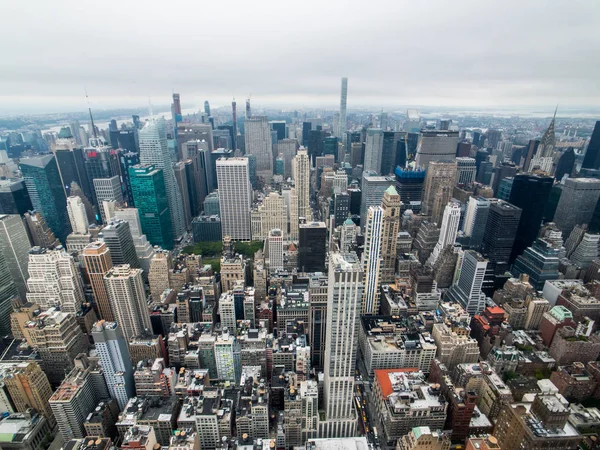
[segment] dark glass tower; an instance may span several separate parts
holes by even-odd
[[[492,266],[494,273],[501,274],[508,270],[510,258],[514,244],[522,213],[521,209],[511,204],[501,200],[492,203],[489,209],[481,247],[481,252],[489,261],[488,267]]]
[[[404,168],[404,164],[398,163],[397,162],[400,144],[404,144],[404,139],[405,133],[399,132],[392,132],[384,131],[383,136],[383,141],[381,162],[380,173],[385,176],[394,173],[394,169],[398,165]],[[404,153],[404,161],[405,163],[406,157]],[[405,144],[404,146],[404,151],[405,153]]]
[[[41,213],[48,225],[60,241],[65,244],[67,235],[71,232],[71,228],[66,207],[66,198],[56,160],[53,155],[44,155],[21,159],[20,168],[34,209]]]
[[[325,269],[326,245],[326,226],[324,222],[313,222],[299,225],[298,270],[302,272],[323,272]]]
[[[422,169],[413,170],[396,167],[395,171],[396,179],[396,189],[402,202],[401,213],[408,209],[416,208],[420,211],[420,205],[422,197],[423,186],[426,174],[426,171]]]
[[[538,234],[544,214],[545,209],[554,181],[552,177],[542,175],[528,174],[515,175],[514,179],[509,202],[514,205],[522,209],[522,212],[511,257],[511,262],[515,260],[517,256],[521,255],[526,248],[532,245]]]
[[[597,121],[594,128],[582,165],[582,168],[595,169],[600,169],[600,121]]]
[[[336,162],[338,161],[338,139],[339,138],[330,136],[331,137],[326,137],[323,142],[323,151],[325,155],[333,155]]]
[[[0,214],[17,214],[22,215],[33,208],[29,194],[22,179],[11,179],[7,180],[0,180]]]
[[[512,269],[512,273],[516,278],[523,274],[529,274],[529,281],[536,290],[542,290],[546,280],[557,280],[559,276],[558,265],[559,267],[559,249],[553,248],[550,243],[542,239],[536,239],[531,247],[527,248],[524,253],[517,258]]]
[[[575,164],[575,154],[573,148],[569,147],[560,157],[558,161],[555,173],[555,178],[558,182],[562,179],[565,174],[571,175],[573,171]]]
[[[90,187],[89,181],[85,167],[83,154],[83,150],[79,148],[72,149],[74,150],[60,149],[55,151],[55,156],[63,184],[67,195],[71,195],[70,191],[72,182],[75,182],[79,185],[88,199],[92,199],[93,191]]]

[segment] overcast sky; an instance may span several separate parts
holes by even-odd
[[[168,104],[173,91],[181,93],[183,108],[198,106],[207,98],[213,106],[226,105],[235,94],[239,105],[250,92],[254,105],[338,106],[341,75],[349,78],[348,106],[387,107],[413,105],[474,107],[525,106],[540,107],[565,106],[600,107],[600,0],[397,0],[393,1],[281,0],[195,0],[191,1],[77,0],[1,0],[0,5],[1,28],[0,114],[85,110],[84,86],[88,91],[93,108],[145,106],[150,96],[153,104]]]

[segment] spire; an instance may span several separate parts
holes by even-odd
[[[555,121],[558,105],[557,105],[552,119],[546,131],[542,137],[540,143],[540,148],[541,152],[538,151],[542,157],[547,157],[552,156],[553,151],[556,144],[555,133]]]
[[[88,109],[90,117],[92,131],[94,138],[98,138],[97,133],[92,114],[91,107],[89,103],[89,98],[87,93],[87,89],[84,88],[85,92],[86,100],[88,104]]]

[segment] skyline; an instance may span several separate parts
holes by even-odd
[[[36,2],[33,15],[29,7],[16,3],[3,6],[8,21],[0,36],[14,45],[5,49],[4,69],[0,76],[0,114],[76,111],[85,108],[84,88],[89,94],[93,108],[137,107],[149,103],[168,104],[171,92],[178,92],[192,104],[200,105],[207,99],[216,105],[227,105],[234,96],[239,102],[251,94],[260,106],[280,105],[339,107],[340,77],[348,77],[348,109],[364,106],[389,107],[397,105],[476,108],[521,107],[593,107],[600,102],[600,89],[594,75],[599,67],[593,57],[600,49],[600,39],[595,30],[600,14],[593,2],[554,1],[550,9],[545,2],[503,2],[502,7],[462,0],[447,8],[440,0],[426,5],[383,1],[375,2],[366,10],[360,3],[334,1],[322,4],[309,0],[292,12],[271,1],[255,4],[233,1],[198,6],[179,1],[169,4],[174,19],[166,19],[159,2],[151,2],[143,8],[108,0],[104,7],[89,11],[73,0],[62,0],[59,5]]]

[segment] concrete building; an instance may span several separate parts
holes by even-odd
[[[469,329],[465,327],[455,326],[450,323],[433,324],[432,336],[437,347],[437,359],[451,370],[459,364],[468,363],[476,363],[479,358],[479,347],[477,341],[469,336]]]
[[[364,166],[363,170],[381,173],[381,166],[383,146],[383,138],[384,134],[382,129],[370,128],[367,131],[365,149]]]
[[[268,239],[268,245],[269,269],[271,273],[283,270],[284,266],[283,257],[283,233],[281,229],[273,229],[269,232]]]
[[[378,176],[376,172],[363,171],[361,187],[360,221],[361,228],[364,228],[368,210],[369,207],[380,206],[385,192],[389,187],[395,185],[395,181],[393,177],[382,176]]]
[[[418,144],[415,158],[416,166],[428,169],[431,162],[450,161],[455,161],[458,142],[458,131],[438,130],[431,131],[427,130],[422,130]]]
[[[46,437],[52,431],[52,426],[49,420],[30,409],[22,413],[15,413],[4,416],[0,421],[0,448],[8,450],[38,450]]]
[[[71,225],[72,231],[73,233],[82,234],[86,234],[88,230],[89,224],[84,204],[80,197],[75,196],[71,196],[67,198],[67,211]]]
[[[48,402],[53,392],[47,377],[37,362],[32,361],[19,363],[9,368],[4,373],[3,380],[6,391],[7,390],[13,405],[16,412],[24,413],[30,408],[34,409],[45,416],[48,420],[50,424],[54,424],[54,419],[53,414]]]
[[[383,215],[383,208],[379,207],[369,207],[365,228],[365,246],[361,263],[363,267],[364,275],[364,292],[362,301],[361,314],[377,315],[379,312],[379,290],[382,258],[381,257],[382,237]]]
[[[450,246],[454,246],[458,231],[461,214],[461,208],[459,202],[450,202],[445,206],[443,217],[440,228],[440,232],[438,241],[427,261],[427,265],[432,266],[435,264],[438,258],[446,247]]]
[[[564,182],[564,186],[554,217],[554,221],[559,229],[562,231],[564,236],[568,236],[576,225],[587,224],[591,221],[596,205],[600,196],[600,180],[592,178],[569,178]]]
[[[422,213],[430,217],[430,221],[439,224],[441,224],[445,207],[452,198],[454,187],[456,183],[457,167],[456,162],[434,162],[428,167],[425,179],[422,201]]]
[[[451,442],[448,434],[440,431],[441,430],[432,430],[426,426],[418,426],[420,427],[415,427],[398,441],[397,450],[449,450]]]
[[[95,192],[102,220],[105,224],[109,220],[104,207],[104,202],[115,202],[116,206],[121,206],[123,203],[123,189],[119,175],[108,178],[95,178],[93,181]]]
[[[99,241],[95,241],[84,248],[82,252],[82,261],[90,281],[91,286],[95,302],[95,308],[98,312],[99,317],[104,320],[110,321],[114,321],[114,317],[104,281],[104,277],[113,266],[110,251],[104,242]]]
[[[280,229],[286,239],[288,235],[288,215],[284,197],[275,192],[272,192],[264,198],[263,202],[251,211],[252,237],[253,240],[267,240],[270,231],[274,229]]]
[[[456,157],[457,169],[457,174],[456,183],[459,185],[469,185],[475,182],[476,173],[477,169],[476,162],[475,158],[467,157]]]
[[[273,174],[273,159],[272,140],[268,117],[264,116],[253,116],[247,118],[245,124],[245,153],[256,156],[256,167],[257,175],[264,177],[266,181],[271,179]]]
[[[250,213],[252,201],[252,188],[250,183],[248,158],[234,158],[224,159],[222,158],[216,161],[216,165],[217,181],[219,189],[219,202],[222,231],[223,236],[229,236],[234,240],[248,241],[252,239]]]
[[[310,204],[310,161],[307,150],[301,147],[298,151],[292,162],[293,172],[293,176],[297,198],[298,218],[303,217],[308,221],[312,220],[312,210]]]
[[[104,241],[110,251],[113,264],[118,265],[126,264],[136,268],[140,266],[129,223],[118,219],[114,219],[109,221],[107,225],[102,230],[99,238]]]
[[[483,258],[479,253],[470,250],[465,251],[460,270],[460,274],[456,283],[450,287],[446,295],[448,299],[459,303],[466,309],[469,314],[478,314],[482,312],[485,306],[486,296],[482,293],[481,288],[488,263],[487,259]]]
[[[29,251],[32,246],[22,219],[19,215],[3,215],[0,215],[0,251],[3,255],[11,274],[12,279],[18,292],[22,299],[26,299],[26,283],[28,276]]]
[[[381,204],[383,211],[381,238],[381,282],[386,283],[394,281],[397,253],[398,234],[400,230],[400,224],[401,218],[400,214],[402,203],[398,194],[394,186],[390,186],[385,192]]]

